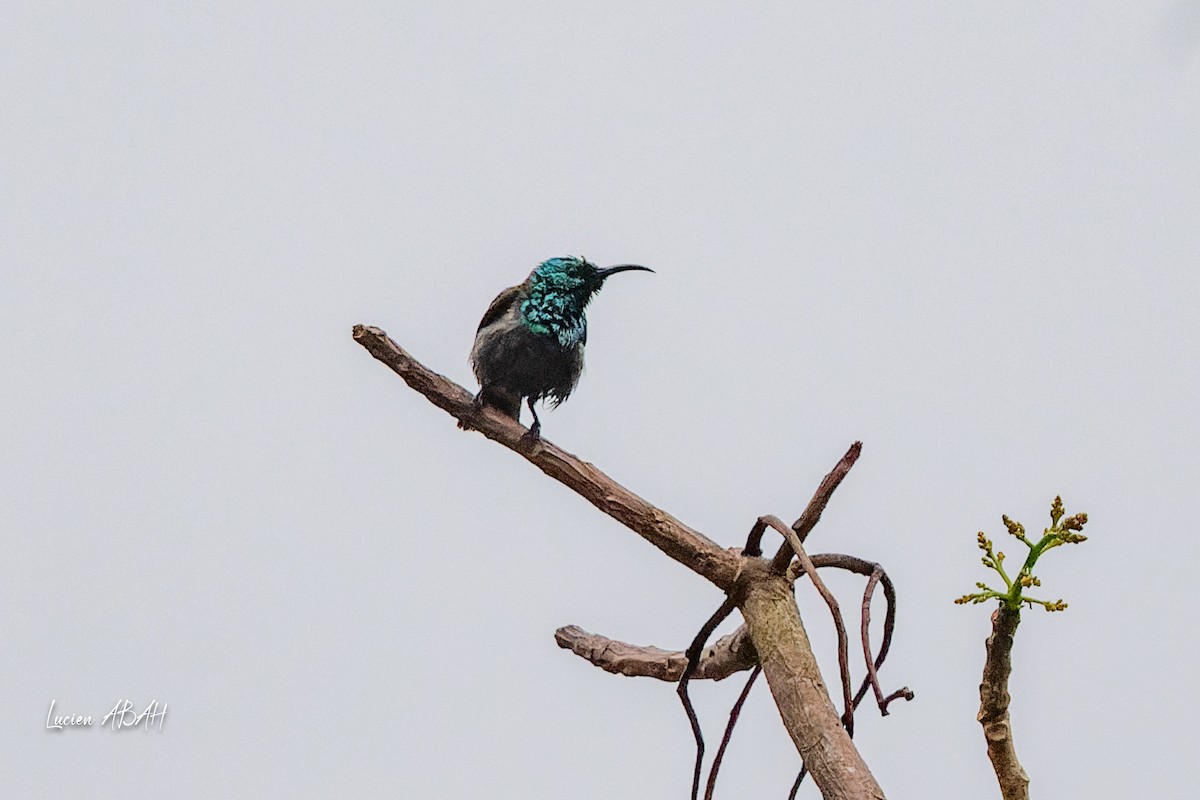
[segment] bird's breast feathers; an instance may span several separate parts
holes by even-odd
[[[562,347],[569,348],[585,344],[587,327],[586,318],[582,311],[577,311],[569,300],[559,297],[542,297],[540,302],[535,298],[527,298],[520,306],[522,319],[529,330],[540,336],[554,336]]]

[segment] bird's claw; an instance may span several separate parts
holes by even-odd
[[[540,441],[540,423],[536,421],[521,438],[521,443],[524,447],[529,448]]]

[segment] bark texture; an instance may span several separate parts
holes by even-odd
[[[576,626],[566,626],[556,631],[556,640],[560,647],[567,649],[607,672],[633,677],[650,677],[665,681],[676,682],[682,675],[687,663],[685,651],[670,651],[651,646],[637,646],[588,632]],[[703,651],[694,679],[722,680],[738,672],[753,668],[759,661],[747,630],[744,626],[724,637]]]
[[[785,726],[804,762],[826,800],[882,800],[885,796],[845,730],[831,701],[799,615],[790,581],[774,573],[765,560],[748,564],[749,579],[741,608],[773,696]]]
[[[1018,760],[1013,741],[1009,711],[1010,698],[1008,682],[1012,667],[1011,654],[1015,632],[1020,620],[1019,613],[1002,605],[992,616],[993,631],[986,641],[987,655],[980,690],[981,705],[977,718],[983,727],[989,756],[998,779],[1004,800],[1029,800],[1029,778]]]

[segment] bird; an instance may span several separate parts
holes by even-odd
[[[542,261],[521,284],[505,289],[491,302],[479,325],[469,359],[481,388],[475,399],[476,406],[491,408],[519,422],[522,399],[526,401],[534,421],[525,437],[534,442],[540,437],[541,425],[533,403],[544,399],[552,409],[567,399],[578,383],[582,371],[587,333],[586,307],[608,278],[623,271],[654,271],[641,265],[625,264],[600,268],[581,257],[561,256]]]

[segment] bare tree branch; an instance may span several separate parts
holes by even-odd
[[[843,694],[844,707],[842,722],[849,735],[853,737],[854,725],[853,715],[855,706],[852,696],[847,633],[838,602],[819,576],[817,569],[806,553],[796,531],[785,526],[776,516],[768,515],[760,518],[760,521],[768,525],[781,534],[790,547],[791,552],[797,557],[798,562],[825,602],[833,618],[838,640],[838,655],[839,671]]]
[[[808,772],[806,766],[802,765],[801,769],[798,774],[789,793],[787,800],[794,800],[801,785]]]
[[[670,651],[651,646],[637,646],[588,632],[576,626],[567,626],[556,630],[555,638],[560,647],[567,649],[607,672],[633,677],[650,677],[665,681],[675,682],[679,680],[687,664],[687,657],[685,651]],[[723,637],[702,652],[698,666],[692,678],[719,681],[757,665],[757,654],[743,625],[735,632]]]
[[[690,680],[697,667],[705,645],[717,626],[728,617],[737,606],[739,597],[736,586],[723,603],[707,620],[696,635],[686,652],[687,664],[677,686],[677,693],[686,712],[696,745],[696,751],[691,798],[697,800],[705,748],[702,731],[688,692]]]
[[[869,578],[863,601],[863,614],[860,625],[865,658],[867,662],[867,675],[853,699],[853,707],[857,708],[869,688],[873,687],[882,715],[888,715],[887,706],[896,699],[912,700],[915,695],[907,686],[884,697],[878,681],[877,671],[881,668],[890,649],[895,627],[896,605],[895,589],[888,575],[879,564],[854,556],[832,553],[812,555],[811,560],[817,569],[836,568],[852,572]],[[870,615],[869,610],[875,580],[883,586],[886,605],[883,639],[878,653],[872,662],[869,640]],[[788,573],[789,579],[795,580],[807,574],[798,563],[792,563]]]
[[[877,672],[886,659],[894,635],[895,617],[895,590],[885,571],[875,562],[845,554],[816,554],[809,557],[817,569],[839,568],[870,578],[864,597],[864,615],[860,630],[865,654],[870,665],[869,674],[855,694],[853,705],[856,709],[866,692],[873,689],[882,714],[887,714],[886,704],[902,697],[911,700],[914,694],[906,687],[884,696],[878,682]],[[649,677],[664,681],[678,682],[688,661],[685,651],[631,644],[587,631],[573,625],[560,628],[555,635],[558,644],[607,672],[633,677]],[[718,681],[752,668],[759,662],[745,624],[703,651],[693,679]],[[870,618],[869,613],[870,598],[876,585],[883,585],[886,605],[883,640],[878,654],[871,656],[869,633]],[[802,564],[793,562],[789,576],[793,580],[806,575]]]
[[[756,648],[765,675],[785,726],[804,763],[826,800],[871,800],[883,798],[884,794],[841,723],[823,680],[797,609],[791,580],[774,573],[769,564],[761,560],[749,560],[746,566],[746,591],[740,606]]]
[[[518,453],[548,475],[576,492],[600,510],[628,527],[673,559],[727,591],[734,585],[742,559],[737,553],[724,549],[706,537],[617,483],[592,465],[559,448],[543,438],[532,445],[521,441],[526,429],[518,423],[474,405],[472,394],[444,377],[429,370],[414,359],[379,328],[357,325],[353,332],[355,340],[396,373],[412,388],[470,428]]]
[[[892,701],[902,698],[908,701],[913,700],[915,695],[911,689],[905,686],[884,697],[878,676],[878,670],[886,656],[894,628],[895,609],[894,594],[890,581],[881,567],[875,565],[865,589],[861,607],[861,638],[867,670],[867,677],[854,700],[855,709],[863,697],[868,684],[873,688],[879,710],[882,716],[889,715],[888,707]],[[885,595],[887,599],[887,614],[885,618],[885,633],[884,642],[877,659],[873,661],[869,634],[871,618],[870,610],[874,589],[881,581],[885,581]]]
[[[772,562],[727,550],[608,478],[604,473],[544,440],[527,441],[522,425],[476,405],[467,390],[422,366],[379,329],[355,325],[354,338],[376,358],[391,368],[412,388],[459,420],[460,426],[473,429],[511,449],[676,560],[725,591],[728,597],[721,611],[736,604],[746,621],[746,627],[785,725],[807,769],[827,800],[880,800],[885,797],[837,716],[802,624],[787,571],[793,547],[785,543]],[[793,527],[800,543],[816,523],[833,492],[857,459],[862,444],[856,442],[822,483],[803,514]],[[708,624],[686,654],[688,662],[679,681],[682,688],[695,668],[712,627]],[[697,727],[694,715],[690,715],[694,732]]]
[[[998,779],[1004,800],[1028,800],[1029,779],[1017,757],[1012,735],[1009,711],[1010,695],[1008,689],[1008,680],[1012,670],[1011,655],[1015,632],[1020,620],[1019,612],[1002,605],[992,615],[993,630],[986,642],[987,654],[980,691],[981,704],[977,719],[983,726],[989,756]]]
[[[861,455],[862,442],[856,441],[830,473],[825,476],[805,510],[792,526],[802,544],[809,533],[818,522],[833,493]],[[792,551],[790,544],[785,541],[778,550],[772,562],[772,569],[777,574],[783,574],[791,561]]]
[[[761,667],[755,666],[742,691],[730,712],[728,722],[723,737],[711,766],[704,796],[705,800],[712,800],[719,770],[732,735],[733,730],[740,716],[741,710],[757,678],[761,672]]]

